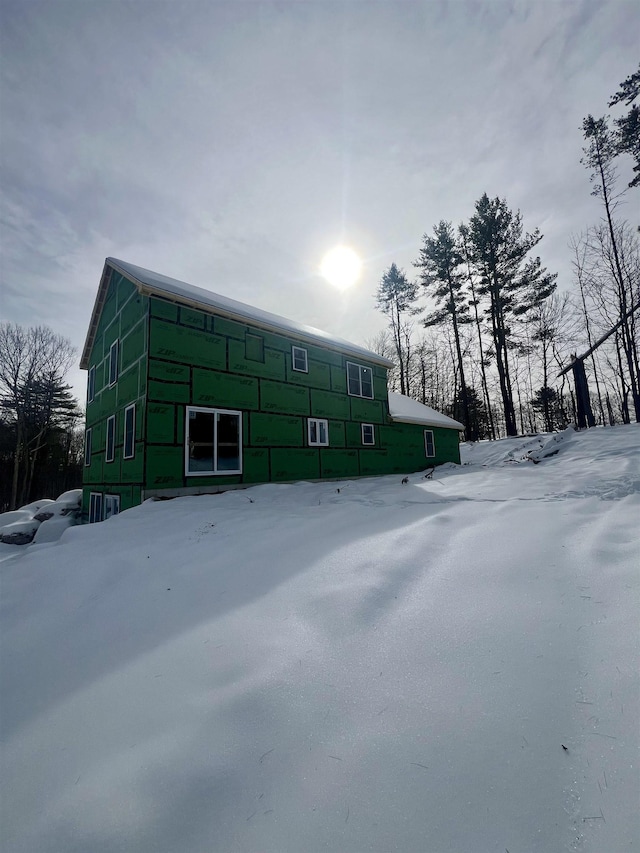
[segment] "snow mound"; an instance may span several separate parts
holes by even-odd
[[[17,521],[3,526],[0,530],[0,542],[11,545],[20,545],[27,544],[31,542],[40,524],[35,518]]]
[[[27,508],[20,509],[7,512],[0,514],[0,533],[5,526],[10,525],[16,522],[27,521],[33,518],[33,513]]]

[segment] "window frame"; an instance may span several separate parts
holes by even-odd
[[[90,492],[89,509],[89,523],[96,523],[103,520],[103,494],[100,492]]]
[[[307,442],[309,447],[329,447],[329,437],[328,420],[319,418],[307,418]],[[322,426],[324,427],[325,437],[325,441],[322,441],[320,437],[320,431]],[[312,429],[315,425],[317,440],[312,440]]]
[[[106,423],[105,448],[105,463],[113,463],[115,459],[116,429],[116,417],[115,414],[108,417]]]
[[[184,451],[184,469],[185,477],[230,476],[236,476],[243,474],[243,413],[239,410],[230,410],[217,408],[196,406],[186,406],[185,410]],[[213,449],[214,471],[190,471],[189,466],[189,416],[191,412],[202,412],[214,416]],[[237,416],[238,422],[238,452],[239,468],[235,470],[217,470],[218,460],[218,451],[217,430],[218,420],[216,416],[221,414]]]
[[[425,452],[426,458],[435,458],[436,454],[435,436],[433,430],[424,429],[424,436]],[[430,438],[431,448],[432,452],[429,454],[429,436]]]
[[[361,423],[361,438],[363,446],[375,446],[375,435],[374,424],[368,423]],[[365,441],[365,428],[370,428],[371,432],[371,441]]]
[[[96,366],[92,365],[89,369],[88,373],[87,386],[87,403],[93,402],[95,398],[95,386]]]
[[[308,351],[304,348],[296,345],[292,345],[291,352],[292,370],[296,372],[309,373],[308,364]],[[296,367],[296,353],[300,354],[301,352],[304,356],[304,368]]]
[[[109,356],[109,389],[117,383],[119,375],[118,365],[119,349],[119,339],[117,339],[110,345]]]
[[[121,500],[120,495],[112,494],[105,494],[103,498],[103,511],[102,509],[103,520],[106,520],[120,513],[120,504]],[[107,514],[107,503],[114,501],[114,506],[115,510],[113,510]]]
[[[347,391],[348,395],[364,399],[373,400],[375,397],[373,368],[353,362],[347,361],[346,364],[346,371]],[[349,367],[356,367],[358,370],[358,377],[359,393],[352,392],[350,385]],[[371,375],[371,394],[370,396],[363,393],[362,384],[362,373],[363,369],[369,371]]]
[[[90,427],[85,430],[84,455],[84,467],[88,467],[91,465],[92,449],[92,432],[94,428]]]
[[[123,440],[123,459],[133,459],[135,456],[135,440],[136,418],[136,404],[134,403],[126,407],[124,411]],[[129,454],[127,451],[127,421],[130,412],[132,412],[131,433],[131,446]]]

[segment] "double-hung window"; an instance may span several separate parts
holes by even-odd
[[[361,424],[362,444],[368,446],[375,445],[375,441],[374,428],[373,424],[366,424]]]
[[[118,359],[119,343],[117,339],[111,344],[109,355],[109,387],[112,387],[117,382],[118,376]]]
[[[373,376],[371,368],[353,363],[347,362],[347,386],[349,395],[361,397],[369,399],[373,399],[374,395],[373,388]]]
[[[113,462],[115,455],[115,444],[116,422],[115,414],[107,418],[105,457],[105,462]]]
[[[292,346],[292,367],[294,371],[308,373],[308,357],[307,350],[301,347],[296,346]]]
[[[124,417],[123,455],[123,459],[130,459],[134,457],[135,449],[135,403],[125,408]]]
[[[84,465],[89,467],[91,463],[92,449],[92,428],[88,428],[85,433],[84,456]]]
[[[88,374],[87,393],[87,402],[90,403],[94,401],[95,395],[95,376],[96,370],[95,365],[90,367]]]
[[[102,521],[103,501],[103,497],[102,493],[98,493],[90,492],[89,513],[89,523],[93,523]]]
[[[119,514],[120,508],[120,495],[112,495],[106,494],[104,497],[104,518],[105,520],[111,517],[111,516]]]
[[[425,448],[426,458],[435,457],[435,446],[434,435],[432,430],[424,430],[424,434]]]
[[[186,476],[204,476],[238,474],[242,473],[242,412],[196,407],[187,407],[186,418],[185,472]]]
[[[308,442],[309,446],[329,446],[328,427],[328,421],[324,419],[308,418]]]

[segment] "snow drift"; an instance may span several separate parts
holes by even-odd
[[[540,439],[516,439],[464,448],[464,465],[436,469],[432,479],[389,477],[351,482],[261,486],[225,494],[146,503],[102,524],[70,528],[57,543],[0,549],[2,577],[2,849],[8,853],[113,853],[120,850],[148,853],[359,851],[520,851],[623,851],[638,845],[638,518],[640,514],[640,427],[633,426],[575,434],[558,443],[558,452],[534,465],[526,457]]]

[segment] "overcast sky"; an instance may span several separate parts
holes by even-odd
[[[440,218],[458,223],[472,216],[475,201],[484,191],[522,210],[526,229],[540,227],[545,236],[538,250],[564,287],[571,277],[569,239],[601,216],[597,200],[591,198],[587,171],[580,165],[582,117],[603,114],[619,83],[637,68],[640,51],[640,5],[635,0],[606,2],[418,2],[398,0],[383,2],[268,2],[45,0],[0,1],[1,88],[2,246],[0,317],[24,325],[47,324],[82,348],[105,256],[113,256],[221,293],[361,343],[385,325],[373,298],[382,273],[394,261],[412,276],[422,237]],[[322,255],[340,241],[350,244],[366,262],[359,285],[344,295],[317,275]],[[626,215],[637,219],[640,191],[627,197]],[[77,369],[69,377],[84,398],[84,375]]]

